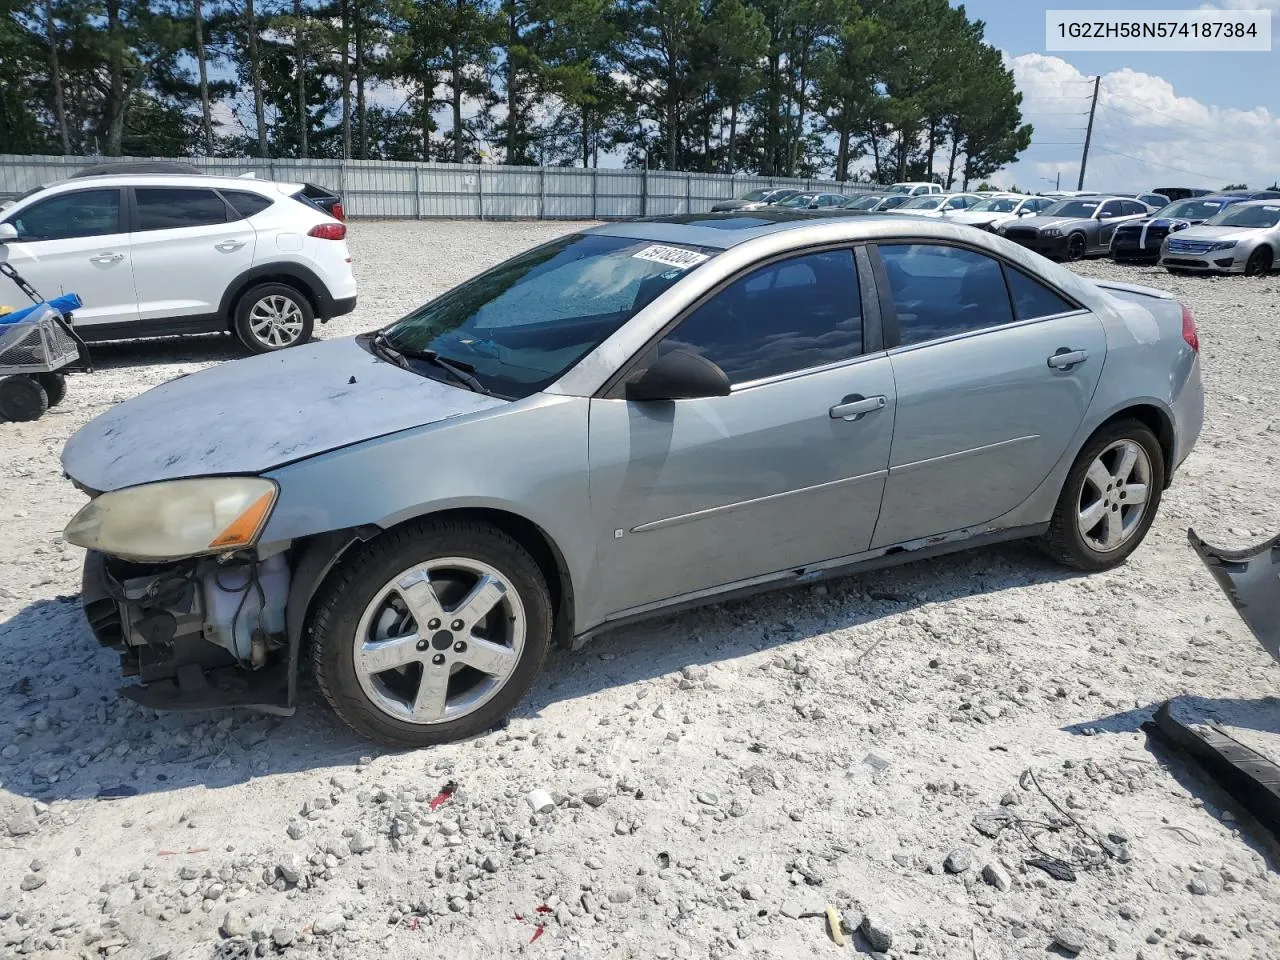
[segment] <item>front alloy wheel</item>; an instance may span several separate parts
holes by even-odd
[[[521,545],[497,528],[473,522],[424,520],[386,533],[346,556],[317,599],[312,656],[317,680],[331,706],[354,731],[392,746],[417,747],[465,738],[489,729],[519,701],[540,670],[549,646],[552,625],[551,598],[538,566]]]

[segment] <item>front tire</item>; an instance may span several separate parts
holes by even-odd
[[[357,733],[389,746],[415,748],[457,740],[484,732],[509,712],[529,689],[546,659],[552,631],[552,605],[548,588],[535,561],[515,540],[492,526],[475,522],[426,520],[389,532],[361,547],[334,572],[318,597],[314,623],[312,661],[318,684],[337,715]]]
[[[49,398],[43,386],[33,377],[22,375],[13,375],[0,379],[0,420],[15,422],[27,422],[39,419],[49,408]]]
[[[1274,256],[1269,247],[1262,246],[1253,251],[1246,263],[1244,274],[1252,276],[1266,276],[1272,271]]]
[[[1100,429],[1083,447],[1068,475],[1041,546],[1059,563],[1081,570],[1098,571],[1118,566],[1142,543],[1155,517],[1162,495],[1166,469],[1160,443],[1149,428],[1136,420],[1122,420]]]
[[[1069,236],[1066,251],[1066,261],[1073,262],[1084,259],[1087,249],[1087,242],[1084,234],[1078,233],[1074,233]]]
[[[308,342],[313,334],[314,324],[314,311],[308,299],[294,287],[279,283],[264,283],[251,288],[242,295],[236,305],[234,321],[234,331],[247,348],[254,353],[269,353]]]

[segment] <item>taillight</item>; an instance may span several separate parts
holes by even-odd
[[[1198,332],[1194,318],[1188,306],[1182,305],[1182,335],[1185,342],[1190,346],[1192,350],[1198,353],[1200,348],[1198,337]]]
[[[340,221],[345,221],[345,212],[341,202],[334,202],[330,211],[331,215],[336,219]]]
[[[347,229],[344,223],[323,223],[315,226],[308,232],[308,236],[314,237],[327,240],[341,240],[345,239]]]

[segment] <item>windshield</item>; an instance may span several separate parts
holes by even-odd
[[[908,183],[896,183],[887,188],[888,192],[897,193],[910,194],[915,185]]]
[[[800,194],[796,194],[784,200],[775,205],[782,207],[806,207],[815,200],[815,195]]]
[[[759,202],[764,200],[774,191],[765,189],[758,189],[750,192],[742,197],[742,200],[750,202]]]
[[[1021,201],[1017,198],[991,198],[979,202],[968,208],[969,212],[989,212],[1002,213],[1013,212]]]
[[[1206,225],[1252,228],[1268,228],[1277,226],[1280,221],[1280,204],[1269,204],[1261,206],[1238,205],[1227,209],[1206,221]]]
[[[913,209],[937,209],[944,201],[944,197],[936,196],[922,196],[911,199],[901,205],[900,209],[904,210]]]
[[[1155,217],[1168,218],[1205,220],[1219,213],[1224,207],[1223,201],[1195,198],[1173,202],[1159,209]]]
[[[857,197],[845,202],[842,206],[848,209],[868,210],[874,207],[885,198],[875,195]]]
[[[469,371],[491,392],[512,399],[531,395],[553,382],[660,294],[718,251],[593,234],[577,234],[561,238],[525,252],[452,289],[385,329],[385,344],[409,358],[430,352]],[[412,365],[416,373],[449,379],[438,365]]]
[[[908,202],[909,198],[904,195],[895,195],[890,197],[885,198],[877,208],[878,211],[891,210],[899,207]]]
[[[1099,206],[1101,201],[1093,200],[1069,199],[1060,201],[1042,210],[1042,215],[1052,217],[1091,218]]]

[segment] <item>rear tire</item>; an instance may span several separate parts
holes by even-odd
[[[53,372],[36,375],[38,380],[47,394],[49,407],[57,406],[65,398],[67,390],[67,380],[65,374]]]
[[[35,378],[24,375],[13,375],[0,379],[0,419],[12,422],[27,422],[39,419],[49,408],[49,398],[44,388]]]
[[[553,603],[539,567],[522,546],[498,528],[476,522],[426,520],[393,530],[358,548],[331,576],[317,596],[311,661],[317,681],[334,712],[357,733],[389,746],[416,748],[472,737],[491,728],[520,701],[540,671],[550,647]]]
[[[1058,562],[1080,570],[1097,571],[1119,566],[1143,541],[1157,513],[1163,491],[1166,466],[1158,439],[1146,425],[1128,418],[1106,426],[1095,433],[1081,451],[1067,476],[1047,532],[1041,537],[1041,547]]]
[[[1269,247],[1261,246],[1252,253],[1247,262],[1244,271],[1245,275],[1256,276],[1267,276],[1272,270],[1274,259],[1274,255]]]
[[[254,353],[268,353],[305,343],[311,339],[314,327],[314,311],[307,297],[294,287],[285,284],[272,282],[253,286],[241,296],[235,308],[234,331],[247,348]]]

